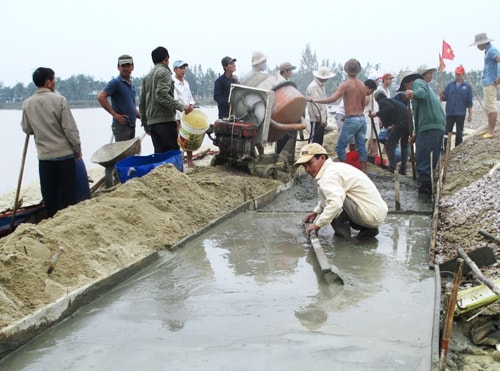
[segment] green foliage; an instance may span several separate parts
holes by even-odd
[[[304,94],[308,86],[314,77],[312,72],[323,66],[329,67],[336,75],[325,83],[325,89],[328,95],[332,95],[340,83],[346,79],[346,75],[343,69],[343,63],[335,62],[325,59],[319,62],[316,53],[312,49],[308,42],[300,56],[300,63],[290,79],[296,84],[299,91]],[[92,76],[79,74],[64,80],[56,77],[56,88],[58,93],[66,97],[70,103],[86,106],[96,106],[96,97],[99,91],[106,85],[108,81],[96,81]],[[190,65],[186,72],[186,79],[189,83],[196,102],[201,105],[216,104],[213,100],[213,88],[214,82],[222,71],[216,72],[209,68],[205,73],[201,65]],[[26,87],[21,82],[12,87],[7,87],[0,80],[0,108],[17,105],[36,91],[34,84],[30,82]],[[482,97],[481,71],[468,71],[466,79],[474,88],[476,97]],[[368,63],[361,71],[357,78],[364,80],[368,77],[370,71],[379,70],[379,65],[372,65]],[[139,77],[132,76],[132,81],[139,97],[141,93],[142,81],[145,76]],[[441,78],[438,71],[431,82],[432,89],[437,92],[441,83]],[[444,71],[442,78],[443,86],[454,79],[454,73]],[[395,82],[392,87],[394,94],[399,87],[399,80],[396,76]],[[275,66],[271,73],[278,73],[278,66]],[[402,71],[395,72],[398,77]]]

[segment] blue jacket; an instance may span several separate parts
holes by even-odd
[[[445,88],[443,92],[443,96],[442,100],[447,102],[445,110],[447,116],[465,116],[467,108],[472,107],[473,103],[472,87],[468,83],[464,81],[457,85],[456,81],[451,81]]]
[[[234,77],[228,78],[224,72],[218,77],[214,83],[214,99],[217,103],[218,107],[218,118],[220,119],[228,117],[230,108],[229,99],[231,84],[239,82]]]

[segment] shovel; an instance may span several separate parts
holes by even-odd
[[[309,237],[312,247],[312,251],[315,258],[319,266],[321,273],[328,284],[334,283],[343,285],[344,281],[343,280],[338,273],[338,268],[335,266],[329,263],[328,259],[326,256],[317,236],[313,232]]]

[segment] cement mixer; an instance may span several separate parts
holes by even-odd
[[[230,104],[230,110],[229,117],[217,120],[210,127],[207,134],[220,151],[212,160],[212,165],[229,164],[244,168],[252,174],[268,178],[277,178],[279,170],[290,172],[294,171],[293,165],[295,152],[296,136],[291,135],[285,146],[278,154],[276,150],[272,153],[264,153],[263,149],[266,144],[275,142],[291,133],[305,129],[307,124],[304,118],[304,113],[306,106],[306,99],[296,88],[295,83],[286,81],[282,82],[274,75],[257,73],[245,81],[245,85],[232,84],[229,98]]]

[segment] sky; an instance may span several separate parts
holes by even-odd
[[[126,0],[87,0],[79,1],[57,0],[3,0],[0,6],[1,25],[3,33],[0,43],[0,81],[5,86],[13,86],[19,82],[27,85],[31,80],[32,72],[40,66],[53,68],[59,78],[66,79],[73,75],[84,74],[99,80],[107,81],[117,74],[116,64],[119,54],[133,55],[135,67],[134,77],[145,76],[152,66],[151,51],[158,46],[165,46],[170,52],[170,67],[176,59],[181,59],[192,65],[200,65],[205,72],[209,67],[217,73],[222,72],[221,59],[227,55],[237,59],[237,75],[242,76],[251,70],[251,53],[258,49],[268,55],[268,65],[272,68],[287,60],[298,67],[303,52],[308,44],[320,63],[325,60],[335,63],[343,63],[350,58],[357,58],[363,65],[378,65],[380,74],[387,72],[397,73],[407,69],[416,70],[420,64],[438,67],[438,56],[442,49],[443,39],[451,46],[455,55],[454,60],[445,60],[447,71],[451,72],[461,63],[467,69],[482,70],[484,56],[475,46],[469,46],[477,33],[486,32],[496,47],[500,49],[500,30],[498,26],[500,0],[422,0],[418,1],[360,0],[355,1],[313,0],[290,2],[262,0],[247,1],[193,0],[179,2],[151,0],[134,1]]]

